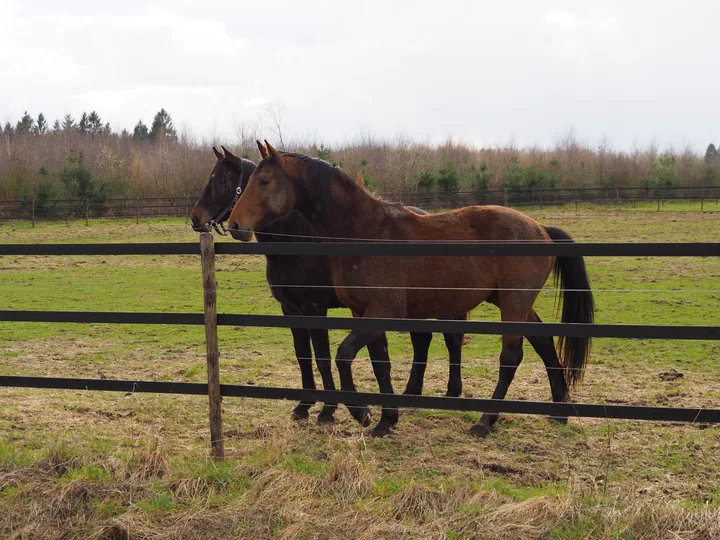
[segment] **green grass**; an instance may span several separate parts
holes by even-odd
[[[504,416],[491,437],[480,442],[467,435],[476,413],[444,411],[403,411],[397,429],[387,439],[373,440],[340,408],[335,426],[319,427],[312,421],[295,425],[289,418],[292,403],[226,398],[222,404],[227,462],[208,461],[207,397],[3,388],[0,401],[0,535],[10,534],[37,500],[55,493],[62,509],[71,488],[90,515],[81,534],[98,536],[107,520],[139,519],[139,530],[152,531],[181,522],[201,536],[236,534],[259,537],[303,531],[310,537],[330,526],[338,538],[378,525],[379,534],[425,538],[427,523],[409,518],[399,521],[388,518],[387,505],[397,505],[414,485],[424,486],[442,500],[461,490],[456,506],[437,514],[436,537],[474,538],[483,532],[473,527],[502,509],[505,523],[516,521],[523,539],[524,504],[577,505],[572,518],[550,512],[541,530],[547,538],[606,537],[642,532],[640,504],[651,505],[654,512],[689,512],[692,520],[720,504],[719,466],[716,456],[719,427],[572,419],[568,426],[551,425],[542,417]],[[193,326],[0,323],[0,374],[205,382],[204,328]],[[0,309],[201,312],[202,296],[199,257],[190,256],[4,257],[0,260]],[[596,339],[586,379],[572,395],[577,402],[716,407],[720,390],[719,342]],[[670,290],[720,291],[720,262],[716,258],[588,258],[587,264],[598,308],[597,323],[718,325],[720,292],[665,292]],[[541,209],[528,212],[542,222],[562,227],[580,241],[716,241],[720,214],[691,212],[680,205],[671,212],[594,209]],[[285,329],[220,327],[221,382],[296,387],[300,380],[289,331]],[[35,230],[25,223],[0,224],[0,242],[182,242],[198,240],[182,219],[143,222],[39,223]],[[218,312],[281,314],[265,282],[262,256],[218,256]],[[495,384],[500,344],[497,336],[475,336],[463,350],[464,396],[489,397]],[[508,399],[548,400],[549,388],[541,360],[526,345],[524,361],[509,392]],[[445,394],[448,356],[441,336],[435,336],[431,348],[424,393]],[[408,334],[389,334],[395,391],[403,390],[413,355]],[[359,390],[378,391],[365,350],[353,364]],[[146,441],[158,439],[171,466],[163,476],[144,472],[165,467],[156,463]],[[536,308],[545,321],[553,320],[553,291],[542,292]],[[229,529],[214,529],[192,516],[218,514]],[[499,320],[496,308],[482,305],[471,314],[474,319]],[[665,382],[658,373],[672,368],[684,373],[681,379]],[[337,456],[349,456],[363,465],[337,467]],[[409,515],[433,501],[407,501]],[[345,332],[333,331],[330,338],[335,349]],[[335,310],[331,316],[349,316],[345,310]]]

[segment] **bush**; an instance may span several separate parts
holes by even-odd
[[[448,193],[457,192],[459,187],[459,174],[453,162],[447,162],[438,171],[438,176],[436,181],[440,189],[444,192]]]
[[[675,157],[666,153],[656,161],[652,163],[649,176],[646,180],[646,187],[656,193],[669,188],[677,186],[677,175],[675,171]]]
[[[417,190],[420,191],[429,192],[433,191],[434,186],[435,182],[435,177],[434,173],[432,169],[429,169],[422,172],[419,179],[417,186]]]
[[[483,200],[487,199],[490,186],[490,181],[492,177],[492,173],[489,172],[487,164],[483,161],[480,166],[479,171],[473,164],[466,178],[466,183],[470,185],[471,189],[476,200]]]

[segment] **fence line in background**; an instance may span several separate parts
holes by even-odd
[[[424,192],[420,191],[389,193],[377,193],[384,199],[430,210],[456,208],[478,204],[494,204],[508,206],[535,207],[585,204],[615,205],[645,203],[655,203],[659,211],[666,201],[689,201],[697,203],[701,212],[710,204],[716,208],[720,199],[720,186],[688,186],[667,188],[585,188],[502,190],[486,190],[447,192]],[[28,220],[35,224],[37,220],[99,219],[103,218],[130,219],[135,218],[137,223],[142,218],[165,217],[188,217],[197,194],[174,197],[147,197],[94,199],[24,200],[0,201],[0,220]]]
[[[215,243],[212,233],[201,233],[201,244],[0,244],[0,255],[201,255],[204,297],[204,313],[149,313],[18,311],[0,311],[0,321],[29,322],[64,322],[106,324],[176,324],[205,325],[209,384],[0,376],[0,386],[192,394],[208,395],[212,455],[217,459],[223,459],[221,412],[222,396],[333,402],[354,406],[367,405],[407,408],[425,408],[563,416],[694,422],[720,422],[720,409],[680,408],[537,402],[379,394],[230,385],[220,385],[217,325],[301,328],[352,329],[391,331],[496,334],[539,336],[567,336],[615,338],[720,340],[720,326],[679,326],[537,323],[288,316],[240,314],[216,314],[216,280],[214,260],[216,254],[241,253],[302,255],[399,256],[560,256],[720,256],[720,243],[593,244],[555,243],[551,244],[415,243],[382,242],[238,243]]]

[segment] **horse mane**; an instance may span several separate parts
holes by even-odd
[[[244,158],[241,159],[240,168],[241,182],[240,187],[245,188],[252,173],[253,173],[257,166],[254,162]]]
[[[304,172],[306,179],[310,181],[311,191],[310,195],[314,199],[325,199],[329,197],[332,183],[337,181],[355,190],[359,190],[376,200],[380,201],[386,204],[402,206],[400,203],[390,203],[371,193],[365,186],[363,181],[358,181],[354,179],[345,171],[341,168],[321,159],[298,153],[281,151],[280,154],[284,157],[289,157],[304,165]]]

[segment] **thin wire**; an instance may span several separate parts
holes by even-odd
[[[348,286],[344,285],[340,288],[353,289],[412,290],[472,291],[540,292],[544,291],[555,293],[558,289],[551,288],[510,288],[436,287],[372,286]],[[42,285],[56,286],[87,285],[150,285],[158,288],[158,281],[116,281],[110,280],[99,282],[82,281],[68,282],[36,281],[5,281],[0,279],[0,284],[19,286]],[[689,294],[697,293],[708,294],[720,294],[720,290],[708,289],[562,289],[562,291],[573,292],[614,293],[666,293]],[[319,289],[335,289],[334,285],[272,284],[269,288],[296,288]],[[184,287],[186,283],[180,283],[175,286],[159,286],[163,289],[178,287]],[[244,288],[240,282],[236,287],[228,287],[231,289]],[[0,270],[13,270],[8,268],[0,268]]]

